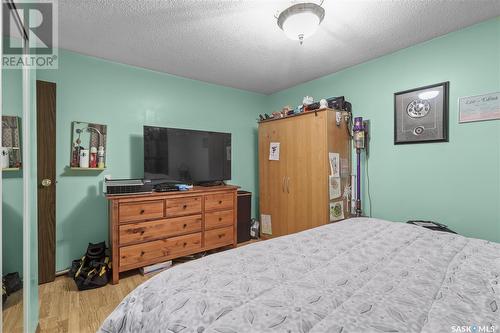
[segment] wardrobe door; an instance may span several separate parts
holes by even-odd
[[[289,208],[288,229],[289,233],[303,231],[327,223],[327,208],[323,209],[327,203],[328,178],[327,159],[327,144],[326,111],[304,115],[293,119],[291,132],[294,133],[288,139],[291,147],[287,162],[287,170],[286,191],[288,196]]]
[[[294,139],[297,133],[295,131],[295,121],[293,118],[289,118],[276,123],[279,131],[280,152],[279,177],[280,184],[279,193],[279,211],[276,215],[276,219],[279,224],[279,228],[277,229],[277,233],[273,232],[273,236],[278,236],[287,235],[295,232],[294,221],[294,205],[297,203],[290,197],[290,173],[293,172],[293,161],[296,148],[295,145]]]
[[[261,221],[262,222],[263,218],[269,217],[271,221],[271,233],[266,233],[266,229],[261,223],[261,237],[265,239],[273,237],[287,234],[286,221],[287,217],[286,210],[286,195],[285,191],[286,169],[285,157],[286,153],[283,148],[287,146],[284,140],[286,139],[286,127],[282,121],[276,122],[271,121],[259,124],[259,179],[260,185],[259,189]],[[270,149],[271,143],[280,143],[280,151],[278,160],[270,160]]]

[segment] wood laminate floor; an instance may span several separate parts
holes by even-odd
[[[127,295],[139,285],[155,275],[142,276],[137,269],[120,275],[120,282],[116,285],[109,284],[102,288],[85,291],[78,291],[73,280],[66,276],[57,277],[54,282],[44,284],[39,286],[39,301],[40,305],[39,322],[40,333],[55,333],[59,332],[70,333],[95,333],[105,319],[123,299]],[[22,292],[18,292],[8,299],[3,312],[4,321],[3,333],[22,333]],[[237,245],[242,246],[256,241],[255,240]],[[181,264],[183,260],[179,260],[173,264]]]
[[[3,310],[2,314],[3,318],[2,325],[2,332],[17,333],[22,333],[23,329],[22,312],[23,314],[23,298],[22,289],[10,295],[7,299],[5,303],[2,308]]]
[[[97,289],[85,291],[78,291],[74,282],[71,278],[64,276],[58,277],[54,282],[41,285],[39,290],[40,300],[40,332],[52,333],[53,332],[90,332],[95,333],[105,319],[121,301],[124,297],[142,283],[152,276],[143,276],[137,271],[130,271],[132,272],[122,274],[119,284],[115,285],[108,284],[104,287]]]

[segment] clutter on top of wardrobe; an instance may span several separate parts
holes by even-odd
[[[21,159],[20,130],[20,126],[21,122],[19,117],[15,116],[2,116],[2,135],[0,149],[0,166],[3,171],[18,171],[21,167]]]
[[[297,106],[294,108],[289,105],[283,107],[281,111],[276,111],[271,113],[271,115],[266,113],[262,114],[259,114],[259,122],[268,120],[272,120],[292,116],[299,114],[309,112],[313,112],[322,109],[328,108],[350,112],[351,112],[351,104],[345,100],[344,96],[337,97],[333,97],[326,99],[322,99],[318,102],[314,102],[314,98],[310,96],[305,96],[302,101],[302,104]]]
[[[81,122],[73,121],[72,124],[71,150],[70,163],[70,168],[73,170],[94,170],[101,171],[106,168],[106,148],[107,126],[100,124]]]

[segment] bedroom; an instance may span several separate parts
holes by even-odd
[[[29,14],[30,5],[10,1],[2,9],[7,15],[2,26],[2,156],[2,223],[2,278],[9,274],[12,289],[2,309],[3,332],[73,332],[118,331],[115,323],[126,323],[123,331],[285,331],[448,332],[473,327],[498,330],[500,255],[500,131],[498,96],[500,89],[500,1],[313,1],[305,12],[311,20],[296,29],[312,29],[304,39],[292,34],[297,1],[50,1],[52,47],[49,54],[38,53],[38,68],[13,62],[23,54],[20,20],[11,14],[13,5]],[[223,175],[190,179],[204,163],[183,157],[199,157],[186,141],[167,151],[192,167],[191,176],[177,174],[188,185],[204,181],[222,181],[251,193],[243,210],[235,187],[206,186],[189,190],[113,197],[104,193],[105,179],[144,179],[148,168],[145,125],[161,131],[183,130],[193,141],[196,133],[230,135],[229,148],[226,141]],[[395,99],[440,90],[440,130],[425,140],[398,137],[397,116],[409,114]],[[88,244],[105,241],[112,259],[107,286],[80,292],[67,270],[86,253]],[[181,251],[182,255],[218,252],[196,260],[164,255],[141,261],[162,238],[167,224],[193,229],[192,237],[178,244],[199,249]],[[238,245],[238,231],[250,232],[248,217],[241,225],[236,213],[245,211],[260,224],[260,239]],[[170,298],[168,279],[177,280],[191,272],[200,290],[185,290]],[[147,243],[125,242],[119,231],[133,224],[127,236],[145,233],[143,223],[155,224]],[[413,219],[443,223],[456,234],[434,231],[404,223]],[[138,268],[174,259],[174,267],[157,274],[140,275]],[[406,304],[386,283],[395,281],[413,281]],[[122,314],[130,293],[152,309],[144,314],[132,306],[130,318]],[[334,223],[330,223],[330,182],[338,180],[334,202],[343,202]],[[146,285],[173,301],[162,308],[143,289]],[[366,149],[360,149],[360,173],[354,137],[366,133]],[[226,285],[225,298],[213,295],[229,275],[239,282]],[[360,214],[370,220],[356,219],[356,182],[360,180]],[[230,230],[209,248],[209,231]],[[368,120],[365,131],[353,131],[356,116]],[[484,102],[480,112],[469,118],[476,96]],[[81,145],[91,161],[73,160]],[[339,165],[339,178],[330,168],[330,152]],[[276,295],[286,282],[297,292]],[[208,215],[225,222],[210,230]],[[194,294],[196,298],[172,314],[179,304]],[[219,203],[226,208],[210,210],[205,203]],[[313,106],[326,98],[327,110]],[[433,299],[442,307],[426,309]],[[133,249],[124,260],[122,247]],[[278,142],[280,154],[269,155]],[[23,27],[25,31],[42,34],[33,27]],[[248,264],[230,271],[240,260]],[[382,262],[381,257],[391,255],[395,260]],[[170,317],[162,323],[157,318],[168,313]],[[187,209],[192,213],[175,213],[175,209]],[[290,249],[280,257],[279,247]],[[282,124],[294,124],[280,132]],[[455,272],[449,284],[442,282]],[[184,288],[180,280],[172,285]],[[427,262],[429,267],[413,268]],[[36,36],[43,45],[45,36]]]

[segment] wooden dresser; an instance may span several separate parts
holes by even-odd
[[[235,247],[237,243],[237,228],[236,224],[237,208],[236,202],[238,186],[195,187],[191,190],[187,191],[131,195],[107,196],[109,203],[109,217],[110,239],[112,255],[112,281],[115,285],[119,280],[119,273],[125,271],[224,246],[231,245]]]

